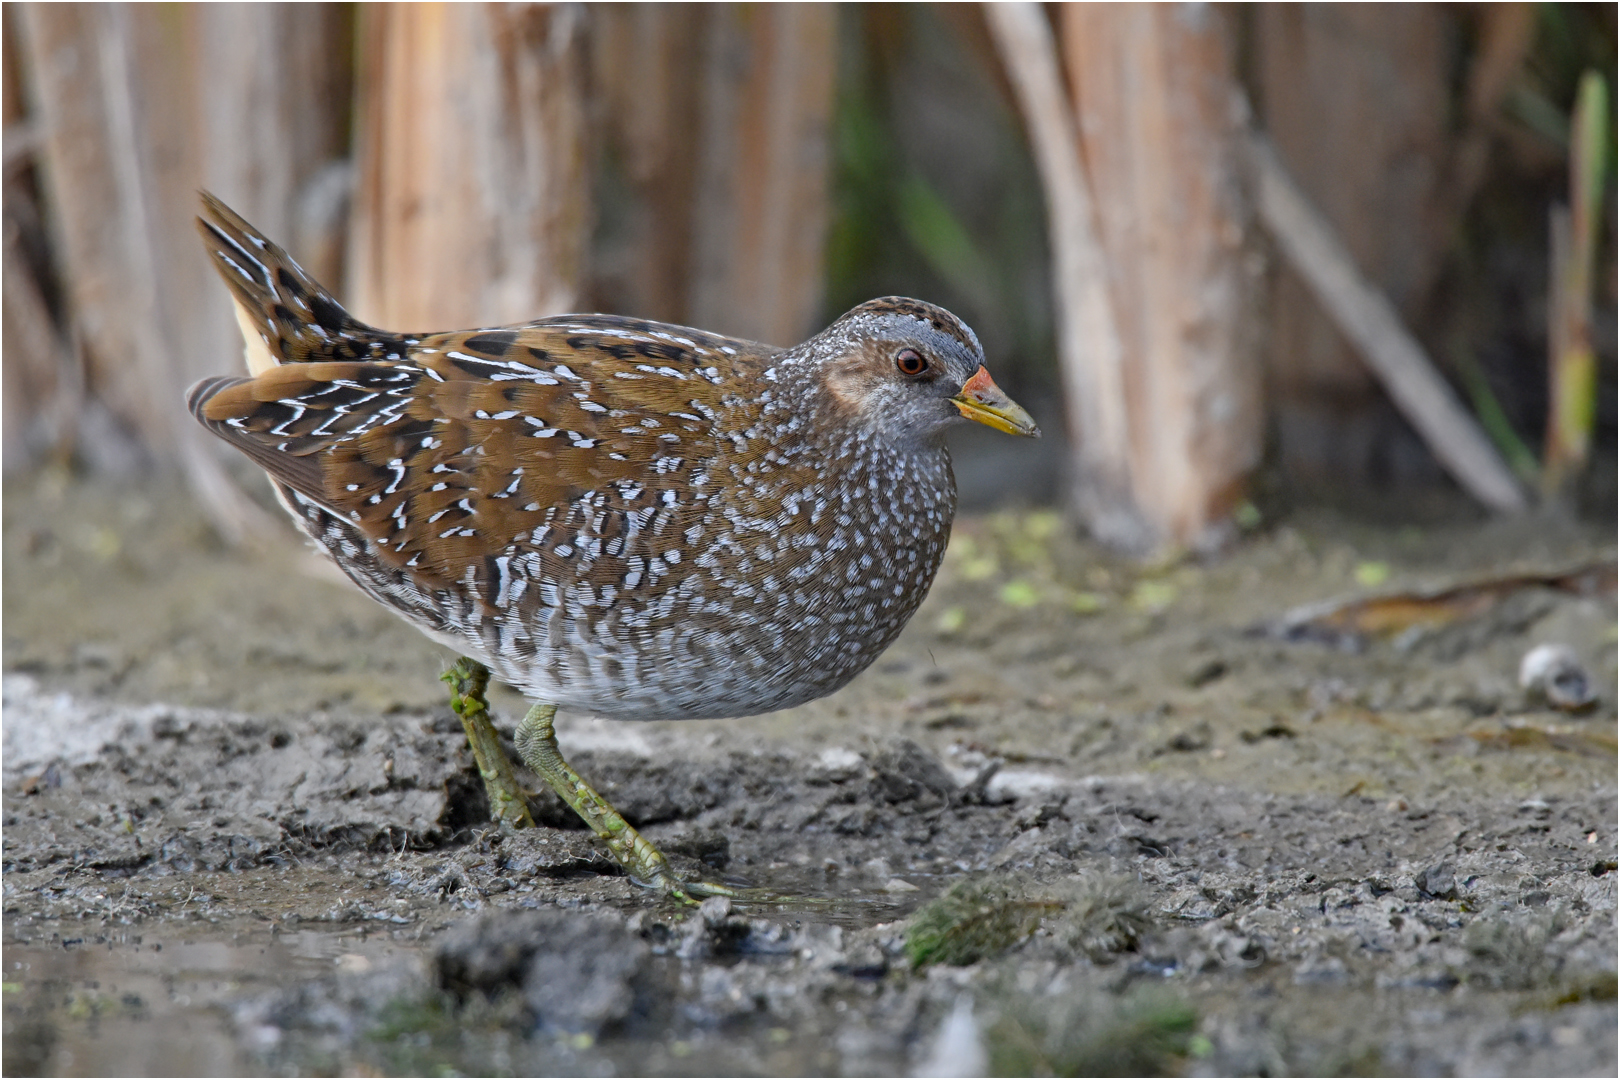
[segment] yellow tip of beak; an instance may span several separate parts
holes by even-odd
[[[1009,434],[1040,438],[1040,430],[1028,413],[998,388],[983,365],[963,387],[961,392],[950,399],[964,417]]]

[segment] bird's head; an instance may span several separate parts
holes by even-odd
[[[822,389],[834,408],[872,430],[903,441],[937,442],[947,426],[966,418],[1014,435],[1037,437],[1041,433],[1029,414],[998,388],[985,367],[982,347],[973,331],[952,313],[934,305],[907,298],[889,297],[871,300],[852,309],[806,345],[808,357],[818,366]]]

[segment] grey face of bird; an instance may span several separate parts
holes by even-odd
[[[967,418],[1015,435],[1038,436],[1040,432],[1028,414],[1001,391],[990,378],[979,343],[971,331],[944,310],[910,301],[921,313],[872,311],[877,300],[853,311],[807,345],[814,355],[819,353],[821,386],[839,411],[856,419],[870,434],[904,445],[937,445],[948,427]]]

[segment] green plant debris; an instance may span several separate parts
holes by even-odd
[[[1375,588],[1387,582],[1390,576],[1391,569],[1389,563],[1382,561],[1362,561],[1355,566],[1354,575],[1357,584],[1369,588]]]
[[[1000,602],[1016,608],[1030,608],[1036,606],[1040,600],[1040,595],[1036,587],[1027,581],[1021,580],[1014,580],[1003,585],[999,593]]]
[[[974,539],[963,531],[957,530],[950,536],[944,556],[947,563],[968,561],[978,555],[978,546]]]
[[[1602,224],[1609,156],[1610,115],[1607,84],[1597,71],[1587,70],[1580,79],[1572,123],[1570,151],[1570,209],[1554,211],[1550,308],[1551,336],[1549,407],[1541,491],[1548,498],[1560,497],[1588,459],[1596,412],[1596,364],[1592,336],[1592,310],[1598,235]]]
[[[958,577],[966,582],[981,581],[996,576],[1001,568],[994,552],[986,549],[966,535],[954,535],[951,540],[946,553],[948,563],[954,564]]]
[[[975,877],[958,883],[915,913],[907,929],[905,947],[912,964],[919,969],[935,962],[960,967],[1004,952],[1028,938],[1039,927],[1042,917],[1062,909],[1063,902],[1050,898],[1029,896],[1020,883]]]
[[[1070,603],[1072,610],[1079,614],[1086,615],[1096,614],[1104,609],[1107,605],[1106,598],[1096,592],[1081,591],[1075,593],[1072,597]]]
[[[1163,611],[1172,605],[1179,595],[1179,589],[1173,582],[1150,579],[1145,579],[1137,582],[1130,595],[1128,603],[1136,611],[1155,614]]]
[[[982,581],[995,576],[999,571],[999,564],[992,554],[963,561],[961,565],[960,576],[962,580],[971,582]]]
[[[1057,535],[1063,525],[1063,516],[1055,511],[1043,510],[1029,511],[1024,517],[1024,532],[1032,539],[1043,543],[1050,540]]]

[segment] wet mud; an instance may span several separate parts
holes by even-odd
[[[287,534],[245,551],[223,548],[178,491],[99,487],[51,475],[7,480],[4,495],[4,1070],[7,1075],[210,1073],[814,1074],[1339,1073],[1613,1075],[1616,1051],[1616,626],[1613,534],[1555,520],[1481,522],[1454,508],[1387,526],[1317,509],[1262,523],[1220,558],[1140,566],[1081,543],[1048,511],[961,520],[939,582],[901,641],[842,693],[755,720],[632,725],[559,714],[563,752],[686,872],[788,897],[679,908],[633,886],[558,801],[535,796],[535,831],[492,829],[477,774],[436,674],[454,658],[348,587]],[[1570,647],[1597,700],[1571,713],[1518,683],[1524,654],[1549,642]],[[503,690],[491,702],[508,735],[525,703]]]

